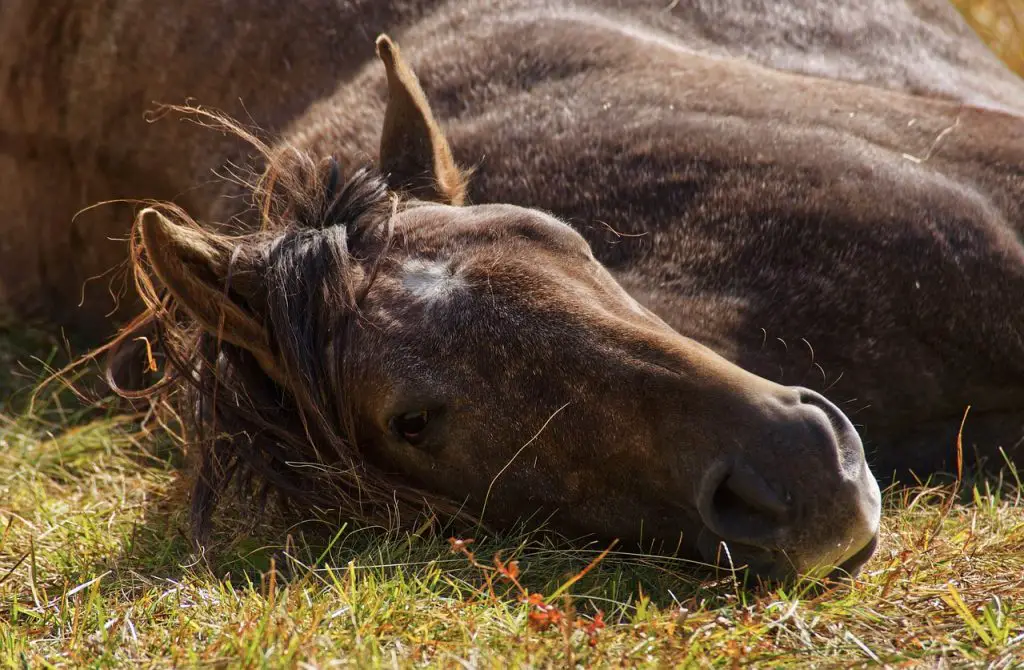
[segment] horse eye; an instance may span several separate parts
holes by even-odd
[[[425,410],[415,412],[411,412],[394,417],[391,422],[391,427],[394,433],[411,444],[416,444],[422,437],[428,425],[430,418],[429,412]]]

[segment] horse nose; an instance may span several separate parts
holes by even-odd
[[[744,445],[715,462],[704,474],[698,488],[697,509],[707,532],[699,544],[706,561],[724,566],[720,544],[730,547],[730,562],[738,555],[750,558],[753,571],[773,577],[850,565],[860,566],[873,551],[880,515],[880,494],[876,482],[867,467],[859,435],[843,412],[821,395],[805,388],[789,388],[765,401],[753,434],[747,436]]]

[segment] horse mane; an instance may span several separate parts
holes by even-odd
[[[259,221],[236,219],[233,233],[217,233],[236,248],[258,248],[266,260],[262,306],[273,352],[280,361],[290,389],[273,382],[250,353],[201,328],[158,283],[139,238],[140,215],[134,223],[130,246],[130,263],[145,310],[106,347],[108,385],[123,398],[148,400],[173,412],[181,420],[194,464],[190,515],[193,539],[200,547],[209,540],[213,511],[233,483],[239,497],[256,500],[261,511],[272,493],[287,508],[332,509],[348,518],[395,527],[397,520],[413,521],[427,506],[453,517],[463,515],[455,505],[392,479],[361,456],[355,441],[353,420],[345,387],[347,343],[359,317],[360,302],[374,280],[376,264],[366,273],[349,252],[360,235],[384,232],[385,252],[392,238],[392,216],[401,203],[375,169],[362,167],[343,182],[341,166],[333,158],[321,160],[292,147],[273,149],[231,120],[207,110],[180,107],[244,139],[261,153],[266,168],[248,187]],[[161,378],[138,391],[122,383],[126,366],[140,366],[139,356],[126,349],[143,332],[153,333],[165,363]],[[174,204],[149,204],[179,224],[209,231]],[[223,290],[232,291],[231,273]]]

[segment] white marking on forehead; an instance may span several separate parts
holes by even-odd
[[[434,301],[446,299],[455,292],[464,289],[466,285],[465,280],[457,274],[453,273],[449,265],[442,262],[414,259],[405,262],[402,267],[402,285],[413,296],[419,299]]]

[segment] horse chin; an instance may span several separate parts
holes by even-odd
[[[776,581],[788,579],[796,574],[792,565],[780,559],[780,552],[758,546],[726,540],[709,529],[705,528],[700,533],[697,544],[701,556],[706,563],[713,568],[736,573],[744,571],[751,576],[761,580]]]
[[[872,556],[877,548],[879,539],[877,534],[866,544],[855,553],[830,570],[803,570],[794,565],[784,552],[748,544],[726,540],[705,527],[698,537],[698,549],[703,560],[712,568],[736,574],[743,573],[759,581],[769,583],[788,583],[794,581],[801,574],[813,575],[817,571],[824,580],[836,582],[855,577]]]
[[[835,581],[855,577],[872,556],[877,548],[879,540],[877,532],[868,543],[853,555],[848,558],[828,575],[828,579]]]

